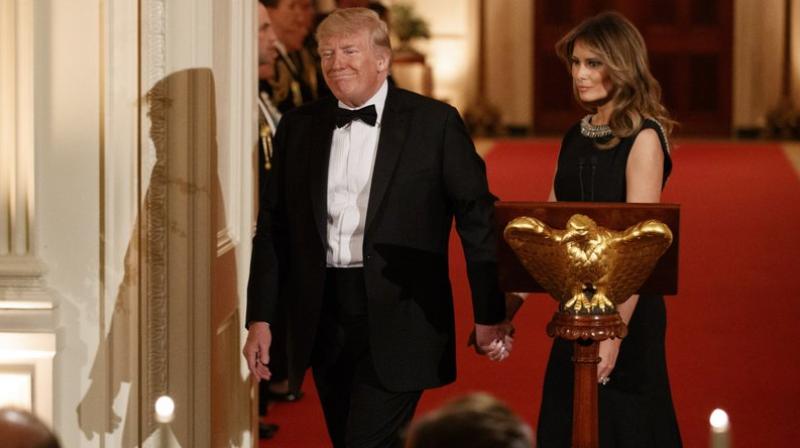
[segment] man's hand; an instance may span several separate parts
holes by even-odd
[[[508,320],[495,325],[489,325],[475,324],[475,349],[477,353],[488,356],[492,361],[501,361],[508,357],[513,347],[513,339],[514,327]]]
[[[271,343],[271,331],[268,323],[264,322],[252,322],[249,327],[248,335],[243,350],[243,354],[247,362],[250,372],[256,377],[257,381],[266,380],[270,379],[271,373],[268,367],[269,359],[269,350]]]

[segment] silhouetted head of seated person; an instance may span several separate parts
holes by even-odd
[[[463,447],[478,448],[531,448],[533,444],[532,430],[502,402],[485,393],[474,393],[451,401],[441,408],[426,415],[412,424],[407,437],[406,448],[451,448]]]
[[[5,407],[0,409],[0,445],[4,448],[61,448],[57,439],[47,426],[30,412],[15,408]]]

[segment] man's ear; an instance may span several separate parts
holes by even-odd
[[[391,53],[387,51],[381,51],[377,59],[377,64],[379,71],[388,71],[388,67],[390,62],[391,57]]]

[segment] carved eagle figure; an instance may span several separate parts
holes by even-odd
[[[560,302],[561,309],[572,314],[606,314],[615,312],[615,305],[625,301],[634,294],[651,273],[658,260],[672,243],[672,233],[667,225],[655,220],[643,221],[623,231],[612,231],[599,226],[589,217],[576,213],[568,220],[565,230],[555,230],[533,217],[519,217],[510,222],[504,230],[504,237],[526,269],[542,287]]]

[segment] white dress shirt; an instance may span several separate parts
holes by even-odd
[[[358,109],[372,105],[376,107],[377,119],[375,126],[371,126],[359,120],[355,120],[343,127],[334,129],[328,172],[327,197],[327,252],[326,259],[328,267],[363,267],[363,245],[364,229],[373,171],[379,138],[384,107],[389,84],[385,81],[373,97],[357,108],[349,107],[340,101],[339,107],[349,109]]]

